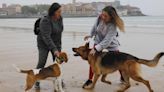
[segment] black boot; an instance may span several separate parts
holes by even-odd
[[[40,89],[40,82],[36,82],[35,85],[35,89]]]
[[[87,80],[84,84],[82,88],[84,88],[89,85],[92,84],[92,80]]]

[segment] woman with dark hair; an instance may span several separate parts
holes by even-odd
[[[62,36],[63,28],[63,22],[61,14],[61,5],[57,3],[53,3],[50,7],[48,11],[48,15],[41,18],[40,24],[39,27],[40,31],[37,37],[37,44],[39,55],[38,54],[39,58],[38,63],[36,68],[39,69],[39,68],[43,68],[45,66],[47,59],[49,51],[50,52],[51,52],[53,59],[54,62],[56,56],[57,57],[58,57],[61,50],[62,44],[61,40]],[[40,88],[39,83],[40,82],[36,82],[35,87],[36,88]]]
[[[90,53],[90,54],[94,55],[96,52],[100,52],[105,49],[106,49],[110,52],[114,52],[118,53],[119,51],[119,41],[117,39],[118,34],[117,30],[117,26],[120,30],[120,31],[124,32],[124,24],[123,20],[119,17],[114,7],[110,6],[108,6],[103,9],[101,14],[98,18],[96,22],[91,31],[90,35],[85,37],[84,40],[88,40],[86,39],[94,37],[94,44],[93,48]],[[85,88],[91,84],[92,84],[92,78],[94,74],[93,73],[91,67],[90,68],[89,75],[89,79],[87,80],[83,86],[83,88]],[[121,76],[121,81],[125,81],[124,80]]]

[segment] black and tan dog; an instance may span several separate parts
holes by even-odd
[[[40,80],[44,80],[48,78],[51,78],[49,79],[53,80],[55,89],[56,92],[58,89],[58,92],[64,92],[62,88],[61,79],[61,75],[60,64],[64,63],[62,62],[67,62],[68,60],[67,54],[63,52],[61,52],[59,56],[59,57],[56,58],[56,62],[52,65],[48,66],[49,67],[39,69],[23,70],[19,69],[18,67],[14,65],[14,66],[17,70],[18,72],[22,73],[26,73],[27,75],[26,82],[26,86],[25,90],[26,92],[30,89],[31,89],[35,82]]]
[[[143,79],[139,73],[140,68],[140,64],[142,64],[146,65],[150,67],[154,67],[158,64],[159,60],[164,54],[164,52],[162,52],[156,55],[153,60],[150,60],[140,59],[136,57],[126,53],[121,52],[115,53],[117,52],[100,52],[93,55],[88,54],[90,53],[89,44],[84,45],[86,46],[81,46],[77,48],[73,48],[73,51],[76,53],[75,56],[80,56],[83,58],[81,59],[87,60],[90,65],[92,68],[95,75],[94,74],[94,78],[93,83],[88,87],[84,89],[92,89],[94,88],[97,81],[102,74],[101,81],[108,84],[111,84],[111,82],[106,80],[106,78],[107,74],[112,73],[118,70],[121,72],[125,81],[125,87],[122,88],[117,91],[119,92],[123,92],[129,88],[130,88],[130,84],[129,79],[131,78],[136,81],[141,82],[147,86],[149,90],[149,92],[153,92],[153,91],[150,85],[148,80]]]

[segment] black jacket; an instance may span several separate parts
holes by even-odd
[[[40,32],[37,37],[37,44],[38,48],[43,48],[53,51],[53,52],[59,50],[57,51],[61,51],[61,46],[62,42],[61,41],[63,29],[63,22],[62,17],[58,20],[57,21],[53,21],[49,16],[46,16],[42,18],[40,22],[40,27],[39,25],[40,29]],[[56,26],[52,25],[55,23]]]

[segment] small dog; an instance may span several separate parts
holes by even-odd
[[[140,64],[142,64],[146,65],[150,67],[154,67],[158,64],[159,60],[164,54],[164,52],[162,52],[156,55],[153,60],[150,60],[140,59],[136,57],[126,53],[120,52],[98,52],[94,55],[90,55],[89,52],[90,54],[91,49],[89,49],[89,44],[84,45],[86,46],[81,46],[77,48],[73,48],[72,50],[76,53],[73,55],[77,56],[81,56],[83,58],[81,59],[87,60],[90,65],[91,66],[94,73],[95,74],[94,77],[93,83],[85,88],[86,89],[92,89],[94,88],[97,81],[102,74],[101,81],[108,84],[111,84],[111,82],[106,80],[106,76],[110,73],[112,73],[118,70],[121,72],[123,77],[125,81],[125,87],[122,88],[117,91],[118,92],[123,92],[129,88],[130,88],[130,84],[129,79],[131,78],[136,81],[141,82],[147,86],[149,90],[149,92],[153,92],[153,91],[148,81],[142,78],[140,74],[139,73],[140,68]]]
[[[53,65],[47,66],[49,67],[39,69],[23,70],[19,69],[16,65],[12,65],[17,69],[18,72],[22,73],[26,73],[27,75],[26,81],[26,85],[25,92],[26,92],[30,89],[31,89],[33,85],[34,85],[36,81],[50,79],[52,79],[54,84],[55,89],[53,90],[56,92],[64,92],[63,88],[62,88],[61,73],[60,66],[63,62],[67,63],[68,62],[68,58],[66,53],[62,52],[61,52],[59,56],[60,57],[56,57],[56,61]]]

